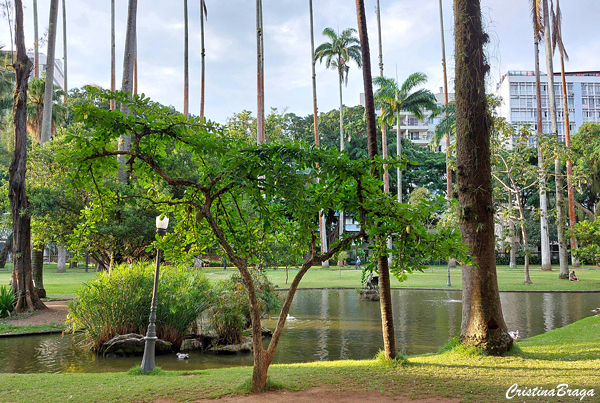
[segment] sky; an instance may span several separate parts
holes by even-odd
[[[255,2],[250,0],[206,0],[208,12],[205,28],[206,70],[205,114],[208,119],[221,123],[243,110],[256,111],[256,27]],[[311,59],[308,0],[263,0],[263,11],[265,66],[265,104],[267,112],[272,108],[305,116],[312,113]],[[424,72],[429,79],[425,87],[436,93],[443,87],[439,0],[380,0],[384,75],[402,82],[413,72]],[[138,3],[138,55],[139,91],[156,101],[183,111],[183,1],[144,0]],[[110,89],[110,2],[93,0],[67,1],[68,71],[69,89],[92,83]],[[481,0],[482,12],[490,41],[487,52],[491,68],[489,83],[491,89],[508,70],[533,70],[533,42],[529,0]],[[566,71],[600,70],[600,44],[597,25],[600,14],[600,0],[562,0],[563,40],[570,58],[565,67]],[[315,47],[327,40],[321,33],[328,26],[340,32],[349,27],[357,28],[355,1],[346,0],[313,0]],[[200,37],[199,0],[188,3],[190,24],[189,58],[190,74],[190,113],[199,115],[200,95]],[[321,113],[340,107],[337,72],[316,63],[318,108]],[[127,1],[116,0],[116,54],[117,89],[121,84],[127,12]],[[451,1],[443,0],[444,30],[448,68],[449,88],[452,93],[454,70],[453,14]],[[378,48],[375,0],[365,0],[373,77],[379,74]],[[344,105],[357,106],[363,88],[362,71],[351,62],[348,85],[343,89]],[[23,0],[26,47],[33,49],[33,0]],[[47,31],[50,0],[38,0],[39,33]],[[3,18],[0,22],[0,43],[10,50],[9,23]],[[63,58],[62,31],[62,16],[59,10],[56,57]],[[555,72],[560,70],[559,60],[555,58]],[[543,52],[541,70],[546,71]],[[39,52],[47,53],[44,45]]]

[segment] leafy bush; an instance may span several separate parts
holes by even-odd
[[[103,343],[118,335],[130,333],[145,334],[148,328],[154,276],[154,266],[148,263],[137,263],[129,267],[125,265],[116,266],[111,272],[100,272],[98,277],[86,284],[77,292],[75,300],[70,305],[70,318],[72,330],[85,329],[93,350],[98,350]],[[194,325],[196,320],[210,303],[210,283],[204,274],[195,270],[187,270],[183,267],[163,266],[160,271],[157,299],[156,328],[157,337],[172,343],[175,348],[179,347],[189,326]]]
[[[600,220],[596,219],[594,222],[584,221],[579,222],[574,226],[574,230],[573,232],[579,243],[579,247],[572,253],[585,264],[596,264],[600,265]]]
[[[10,315],[14,308],[15,301],[15,297],[14,292],[11,286],[0,286],[0,318],[5,317]]]
[[[217,334],[217,343],[222,344],[235,344],[240,342],[244,330],[250,326],[251,321],[249,303],[240,274],[234,274],[228,279],[217,283],[214,287],[215,294],[214,303],[209,310],[209,322],[211,327]],[[259,308],[263,314],[279,308],[280,303],[274,288],[265,275],[253,270],[252,275],[259,304]]]

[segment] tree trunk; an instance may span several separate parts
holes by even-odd
[[[462,322],[460,339],[462,343],[482,349],[488,353],[497,354],[509,350],[512,346],[512,339],[508,334],[502,313],[497,281],[495,261],[495,247],[490,152],[490,127],[491,123],[485,93],[485,75],[489,68],[483,61],[483,45],[488,39],[481,26],[481,12],[479,0],[454,0],[455,22],[456,106],[457,160],[457,182],[460,211],[459,217],[461,233],[474,262],[474,266],[463,266]]]
[[[128,15],[123,68],[122,91],[133,93],[133,83],[136,37],[137,0],[129,0],[128,7]],[[125,183],[129,182],[129,173],[126,168],[126,158],[119,156],[118,159],[120,166],[117,177],[120,182]],[[123,135],[119,137],[118,151],[129,151],[131,148],[131,139],[129,135]],[[121,112],[128,114],[128,109],[127,105],[120,105]]]
[[[314,130],[315,146],[319,147],[319,138],[318,115],[317,100],[316,79],[314,51],[314,40],[313,17],[313,13],[312,0],[309,0],[310,33],[311,45],[311,65],[312,81],[313,103],[313,124]],[[325,216],[322,210],[319,214],[319,226],[321,245],[321,253],[323,254],[327,253],[328,249],[326,222]],[[322,267],[329,267],[329,260],[322,262]]]
[[[357,16],[359,37],[361,45],[362,66],[365,97],[365,117],[367,130],[368,150],[369,158],[374,159],[377,155],[377,139],[372,82],[370,59],[370,53],[364,4],[364,0],[356,0]],[[388,263],[388,257],[384,252],[376,258],[378,258],[379,283],[380,291],[380,303],[381,309],[383,338],[385,355],[386,359],[394,359],[396,356],[395,336],[391,298],[390,277]],[[374,175],[379,176],[379,172],[375,170]],[[379,241],[387,242],[384,239]]]
[[[116,46],[115,41],[115,0],[111,0],[111,92],[114,92],[116,90],[115,81],[115,62],[116,64],[115,49]],[[115,100],[111,98],[110,103],[110,110],[115,110]]]
[[[63,247],[58,247],[58,254],[57,269],[57,273],[65,273],[66,271],[66,249]]]
[[[184,110],[183,114],[187,117],[189,116],[189,79],[188,56],[188,41],[189,37],[188,30],[188,5],[187,0],[184,0]]]
[[[543,133],[542,109],[540,83],[539,52],[539,44],[538,35],[534,33],[535,74],[536,78],[537,127],[538,139],[537,150],[538,148],[538,166],[540,170],[539,190],[540,206],[540,232],[541,254],[541,269],[545,271],[552,271],[551,262],[548,226],[548,214],[546,184],[546,173],[544,168],[542,148],[539,145],[539,135]]]
[[[45,244],[41,243],[34,246],[32,250],[32,274],[35,291],[39,298],[46,298],[46,291],[43,284],[43,263],[44,245]]]
[[[561,75],[563,94],[563,102],[565,125],[565,139],[566,147],[571,148],[571,143],[569,121],[568,96],[567,88],[565,80],[564,61],[564,57],[562,52],[560,52],[561,71]],[[574,188],[572,183],[573,169],[573,164],[570,158],[567,161],[567,177],[568,199],[569,226],[572,230],[576,223],[575,209]],[[573,253],[578,247],[576,238],[572,232],[570,239],[571,253],[571,262],[574,267],[579,267],[579,261],[574,257]]]
[[[565,229],[565,213],[563,187],[563,183],[560,158],[555,159],[555,176],[556,208],[556,215],[557,233],[559,249],[559,262],[560,266],[559,279],[568,279],[569,272],[568,269],[568,259]],[[558,130],[556,114],[552,52],[552,41],[550,31],[550,20],[548,4],[548,0],[542,0],[543,6],[544,34],[544,38],[546,57],[548,84],[548,88],[551,123],[553,132],[558,136]]]
[[[67,78],[67,27],[66,20],[67,22],[66,15],[66,0],[62,0],[63,27],[63,42],[64,58],[63,62],[64,66],[63,65],[64,91],[65,92],[64,99],[65,104],[67,100],[68,89]]]
[[[34,25],[34,77],[39,79],[39,44],[38,21],[37,0],[33,0]]]
[[[54,69],[56,36],[58,7],[58,0],[51,0],[50,5],[50,15],[48,35],[48,44],[47,53],[46,72],[44,98],[44,106],[41,133],[41,144],[43,144],[50,140],[51,136],[52,122],[52,113],[53,99],[52,99],[54,83]]]
[[[397,138],[397,155],[400,157],[402,154],[401,134],[400,123],[400,119],[399,112],[396,112],[396,124],[397,128],[396,132]],[[397,199],[399,203],[402,203],[403,198],[402,195],[402,170],[399,168],[397,168]]]
[[[30,60],[26,53],[23,25],[23,8],[21,0],[15,0],[15,36],[17,48],[16,62],[13,66],[15,71],[16,79],[13,108],[13,119],[15,134],[14,153],[9,170],[9,198],[13,222],[13,270],[12,279],[16,300],[16,312],[27,310],[43,309],[46,307],[36,295],[33,284],[31,261],[31,228],[26,187],[27,137],[26,126],[26,113],[28,80],[32,65]]]
[[[262,0],[256,0],[256,19],[257,41],[257,144],[262,144],[265,140],[264,104],[264,58],[263,35],[262,4]]]
[[[9,254],[12,250],[13,244],[13,235],[11,231],[7,237],[4,247],[0,252],[0,268],[4,268],[8,259]]]
[[[509,267],[514,270],[516,267],[517,242],[515,234],[515,226],[514,222],[510,216],[509,219],[509,237],[511,246],[509,254]]]
[[[201,88],[200,111],[200,120],[204,119],[204,107],[205,97],[204,99],[205,91],[205,52],[204,35],[205,37],[204,28],[205,8],[206,8],[204,0],[200,0],[200,17],[201,39]]]

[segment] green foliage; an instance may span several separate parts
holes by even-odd
[[[600,221],[598,219],[592,222],[584,221],[577,222],[572,232],[578,241],[579,247],[573,251],[574,256],[579,259],[585,264],[589,264],[600,265]]]
[[[6,286],[2,285],[0,288],[0,318],[10,316],[14,308],[15,304],[15,297],[14,292],[11,286]]]
[[[130,266],[121,265],[108,272],[99,273],[98,277],[87,283],[77,292],[75,300],[70,305],[70,318],[72,331],[83,329],[93,349],[97,350],[102,344],[117,335],[131,333],[145,334],[148,325],[152,294],[154,274],[154,268],[151,264],[137,263]],[[157,337],[170,342],[176,347],[180,345],[186,331],[207,307],[210,301],[209,289],[210,285],[204,274],[195,270],[189,270],[184,267],[162,266],[160,272],[157,300]]]
[[[240,274],[235,274],[226,280],[219,282],[213,286],[214,295],[213,304],[208,311],[209,322],[212,329],[217,335],[217,343],[222,344],[236,344],[240,342],[244,330],[248,328],[251,322],[249,302],[247,297]],[[280,304],[278,297],[271,282],[267,279],[265,275],[256,271],[252,271],[252,278],[258,299],[260,311],[264,314],[275,310],[279,308]]]
[[[133,367],[127,371],[127,375],[138,376],[142,375],[143,376],[162,376],[166,375],[166,372],[160,367],[156,367],[152,370],[150,371],[144,372],[141,370],[141,366],[135,366]]]
[[[375,359],[380,365],[391,368],[405,367],[409,365],[408,359],[404,355],[397,354],[395,358],[391,360],[386,359],[385,355],[385,351],[379,350],[375,357]]]

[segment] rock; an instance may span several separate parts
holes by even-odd
[[[184,351],[191,350],[201,350],[202,348],[202,342],[199,340],[195,338],[190,338],[188,339],[184,339],[181,345],[180,350]]]
[[[130,333],[132,334],[120,335],[115,337],[103,344],[99,351],[99,353],[105,357],[122,356],[120,357],[129,356],[139,356],[143,355],[145,344],[145,339],[142,335]],[[155,354],[163,354],[172,352],[172,347],[171,343],[160,339],[155,340]]]
[[[274,332],[264,326],[262,328],[262,336],[265,337],[272,337],[273,333]]]
[[[211,347],[208,351],[213,353],[220,354],[231,354],[248,353],[252,352],[252,337],[247,337],[243,339],[242,343],[238,344],[230,345],[219,345]]]
[[[369,301],[378,301],[380,300],[380,296],[378,290],[374,289],[366,289],[361,292],[359,298],[360,300]]]

